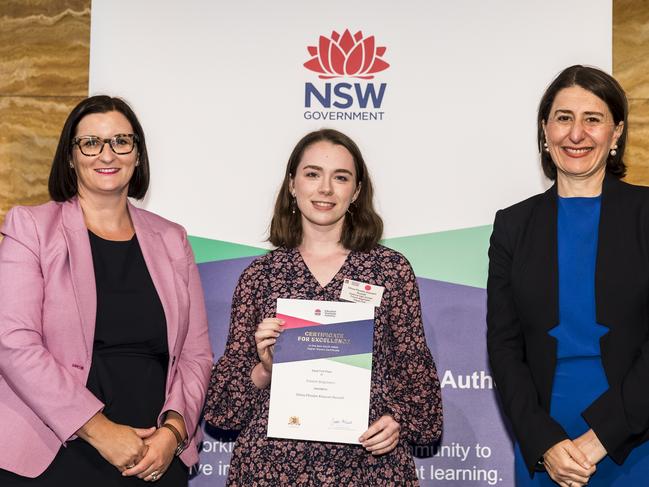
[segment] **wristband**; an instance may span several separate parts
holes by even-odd
[[[176,427],[169,423],[163,423],[160,428],[166,428],[170,430],[173,434],[177,442],[177,446],[174,455],[177,456],[185,449],[186,445],[186,440],[183,440],[182,436]]]

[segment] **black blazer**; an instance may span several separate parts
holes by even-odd
[[[510,420],[527,466],[531,471],[548,448],[568,437],[562,427],[549,416],[551,394],[556,361],[556,339],[547,332],[558,324],[557,203],[556,184],[547,191],[496,213],[489,251],[487,338],[490,363],[506,415]],[[615,462],[621,464],[633,448],[648,439],[649,419],[649,188],[629,185],[607,174],[603,184],[595,278],[596,320],[610,329],[600,340],[602,362],[610,388],[581,413]]]

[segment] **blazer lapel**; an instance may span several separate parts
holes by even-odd
[[[596,261],[595,283],[596,319],[599,324],[609,327],[614,324],[615,311],[609,309],[607,296],[615,293],[616,289],[610,289],[611,276],[616,274],[614,267],[619,264],[619,260],[616,256],[616,251],[619,247],[620,238],[626,238],[625,229],[620,227],[620,223],[628,209],[623,206],[624,199],[620,197],[619,193],[623,185],[619,180],[606,174],[603,184],[599,226],[598,231],[598,245]]]
[[[540,246],[535,250],[539,257],[535,273],[538,277],[538,292],[547,306],[540,311],[539,323],[549,329],[558,324],[558,264],[557,241],[557,192],[556,184],[543,195],[537,210],[538,216],[534,226],[537,230],[535,241]],[[598,233],[598,244],[596,262],[595,289],[596,297],[596,318],[598,323],[610,327],[612,321],[606,297],[611,291],[607,286],[606,276],[611,274],[611,266],[618,265],[614,253],[615,243],[623,232],[619,227],[620,216],[626,210],[620,207],[620,202],[624,200],[618,195],[623,185],[617,178],[606,174],[602,189],[602,200]]]
[[[175,286],[175,280],[173,268],[161,235],[151,227],[142,212],[129,202],[129,211],[146,265],[163,307],[166,320],[168,345],[170,358],[174,353],[174,348],[178,331],[178,309]]]
[[[553,328],[558,324],[558,265],[557,232],[557,189],[555,184],[543,194],[539,202],[534,220],[532,221],[533,237],[531,241],[534,255],[530,256],[529,262],[533,263],[534,269],[529,269],[532,276],[535,276],[536,284],[535,284],[538,301],[545,304],[536,310],[539,326],[546,330]]]
[[[96,312],[97,304],[96,287],[93,262],[88,233],[79,201],[75,198],[62,204],[63,235],[67,244],[73,289],[81,322],[82,331],[86,348],[87,357],[91,356],[93,348],[94,333],[96,321]]]

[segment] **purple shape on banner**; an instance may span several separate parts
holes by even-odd
[[[361,320],[349,322],[285,329],[278,338],[274,350],[273,361],[277,363],[335,357],[367,353],[372,353],[374,320]],[[321,337],[312,336],[313,333],[328,333],[335,334],[339,338],[333,338],[334,342],[329,341],[321,342],[316,341]],[[326,350],[318,347],[318,345],[329,346]]]
[[[486,343],[486,293],[484,289],[418,278],[426,337],[436,363],[442,387],[445,422],[442,442],[434,452],[429,447],[415,447],[417,473],[422,486],[494,486],[513,487],[513,452],[511,440],[500,411],[487,362]],[[223,352],[228,329],[232,294],[240,273],[254,259],[247,258],[201,264],[199,268],[205,292],[212,345],[217,359]],[[207,433],[204,440],[200,465],[194,469],[194,477],[190,482],[190,487],[218,487],[224,485],[233,443],[219,441]]]
[[[231,310],[232,296],[240,275],[243,271],[256,257],[251,257],[198,264],[198,266],[204,291],[209,323],[209,335],[215,359],[223,355],[228,334]]]
[[[423,317],[427,342],[435,360],[442,388],[442,395],[444,410],[444,431],[442,441],[434,457],[415,459],[422,485],[475,486],[514,486],[513,469],[513,449],[511,440],[501,412],[488,365],[486,346],[486,290],[478,288],[419,278]],[[427,454],[426,448],[414,453]]]

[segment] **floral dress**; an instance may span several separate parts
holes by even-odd
[[[204,415],[208,423],[225,430],[240,430],[233,452],[228,479],[229,486],[304,485],[332,486],[419,485],[410,449],[410,444],[431,444],[440,437],[442,429],[442,406],[439,382],[434,363],[425,341],[417,282],[409,263],[401,254],[380,245],[367,252],[352,251],[334,278],[323,288],[312,275],[297,249],[280,248],[255,260],[241,275],[233,297],[230,330],[225,352],[213,368]],[[339,301],[344,278],[386,287],[382,301],[375,314],[372,380],[370,398],[370,424],[383,415],[391,415],[401,426],[399,445],[390,453],[374,457],[360,445],[314,442],[270,438],[266,437],[270,388],[258,390],[250,378],[253,367],[259,362],[254,337],[257,325],[266,317],[275,317],[277,298]]]

